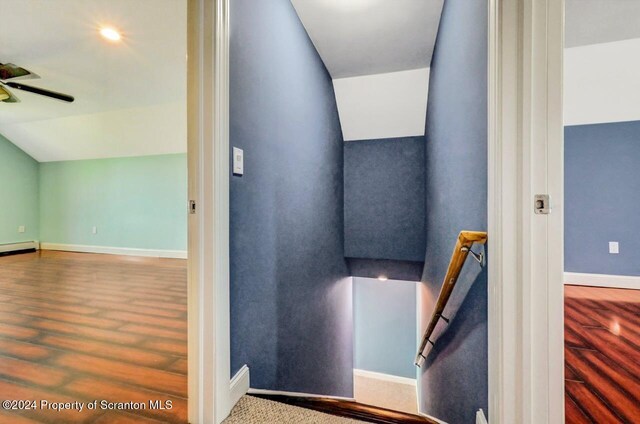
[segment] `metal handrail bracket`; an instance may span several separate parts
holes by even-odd
[[[430,339],[440,319],[448,324],[450,320],[442,315],[458,279],[463,266],[469,254],[482,266],[484,266],[484,253],[477,254],[470,249],[475,244],[485,244],[487,240],[487,233],[475,231],[461,231],[458,236],[444,280],[430,321],[425,332],[415,360],[416,367],[422,367],[426,359],[425,350],[429,343],[433,348],[434,342]]]

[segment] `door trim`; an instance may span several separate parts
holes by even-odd
[[[189,422],[193,424],[220,423],[229,413],[232,407],[230,376],[229,259],[229,51],[229,0],[188,0],[188,85],[188,140],[189,198],[196,201],[196,214],[189,214],[189,296],[188,305],[189,327],[188,355],[189,359],[188,388]]]
[[[562,106],[563,0],[489,0],[489,198],[488,202],[489,252],[489,396],[490,423],[556,423],[564,420],[562,254],[563,207],[562,174],[563,147]],[[189,15],[188,103],[189,194],[197,203],[197,213],[189,218],[189,422],[194,423],[220,423],[231,410],[230,380],[229,271],[229,0],[188,0]],[[553,209],[551,215],[534,215],[532,201],[534,193],[550,193]]]
[[[564,0],[489,0],[489,193],[488,216],[489,238],[489,423],[520,423],[524,424],[564,422],[563,292],[562,276],[563,260],[563,161],[562,84]],[[535,215],[533,208],[534,194],[550,194],[552,201],[552,212],[548,215]]]

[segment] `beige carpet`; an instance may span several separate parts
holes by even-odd
[[[231,412],[230,416],[225,420],[223,424],[300,424],[304,423],[315,424],[352,424],[363,423],[360,421],[343,418],[285,404],[271,401],[250,396],[243,396]]]

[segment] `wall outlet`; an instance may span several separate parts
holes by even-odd
[[[609,242],[609,253],[612,254],[619,254],[619,242],[618,242],[613,241]]]
[[[19,226],[18,228],[18,232],[21,233],[25,233],[26,231],[26,227],[24,226]]]
[[[97,232],[97,226],[93,226],[92,229],[92,234],[97,234],[98,230]]]

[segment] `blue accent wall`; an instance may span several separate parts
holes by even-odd
[[[353,337],[352,288],[344,256],[343,141],[331,79],[289,0],[235,0],[231,2],[230,134],[232,146],[244,149],[244,176],[231,176],[230,196],[231,208],[231,375],[246,363],[251,368],[251,386],[257,388],[352,397]]]
[[[640,276],[640,263],[638,256],[640,241],[637,237],[637,231],[640,227],[640,121],[573,126],[565,127],[565,271],[572,272]],[[608,254],[608,241],[619,241],[620,254]]]
[[[347,258],[347,262],[349,270],[349,275],[356,277],[377,278],[381,276],[385,276],[389,279],[411,281],[420,281],[422,276],[424,266],[424,262],[404,261],[380,259]]]
[[[425,171],[424,154],[425,144],[424,137],[397,138],[346,142],[344,147],[345,207],[345,248],[346,256],[352,258],[385,259],[420,262],[424,260],[425,244]]]
[[[458,233],[462,230],[486,230],[487,223],[487,0],[445,0],[431,67],[426,129],[426,203],[427,207],[425,268],[422,281],[426,293],[422,313],[430,314],[438,295]],[[474,422],[475,413],[478,408],[488,409],[487,277],[486,268],[476,278],[467,296],[447,332],[440,337],[427,359],[421,379],[421,407],[423,412],[453,424]]]
[[[404,281],[380,281],[368,278],[354,278],[354,314],[355,368],[370,371],[414,379],[416,378],[416,369],[413,363],[417,346],[416,283]]]

